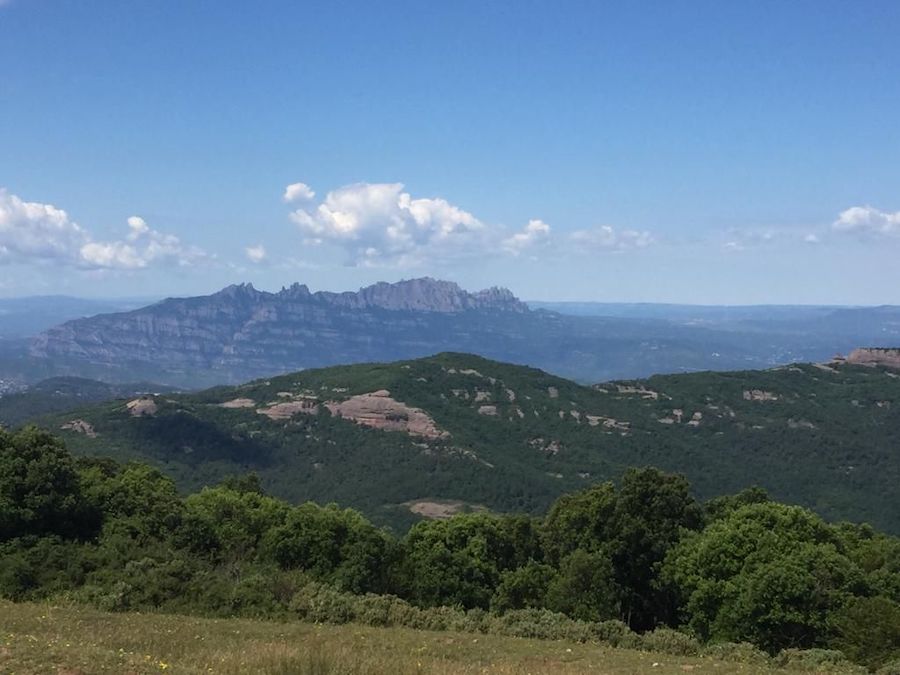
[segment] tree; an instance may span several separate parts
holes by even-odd
[[[869,597],[867,598],[855,598],[838,611],[832,618],[832,630],[835,635],[834,646],[842,651],[853,661],[864,664],[873,670],[894,659],[900,658],[900,605],[884,597]]]
[[[96,535],[100,515],[90,509],[82,494],[80,480],[72,459],[60,441],[49,434],[34,427],[27,427],[17,433],[11,434],[0,429],[0,542],[24,535],[37,536],[56,534],[68,538],[89,538]]]
[[[505,571],[501,575],[499,584],[490,601],[491,610],[501,614],[509,610],[532,608],[541,608],[547,606],[547,592],[557,573],[553,567],[533,561],[529,562],[523,566]]]
[[[528,520],[517,517],[512,519],[484,514],[462,514],[447,520],[420,522],[412,528],[403,542],[405,562],[404,583],[406,592],[414,603],[425,606],[457,605],[467,609],[476,607],[486,609],[504,571],[513,569],[525,563],[529,555],[537,550],[537,539],[534,528],[527,526]]]
[[[197,554],[204,555],[213,561],[230,567],[234,575],[239,578],[242,565],[257,558],[262,539],[272,529],[283,524],[290,510],[290,506],[284,502],[255,492],[237,492],[224,487],[216,487],[203,490],[186,498],[183,524],[178,533],[179,542]]]
[[[619,600],[621,594],[615,583],[615,572],[611,559],[603,552],[588,552],[579,549],[565,557],[561,562],[559,572],[549,585],[546,596],[546,606],[551,610],[564,613],[574,618],[589,621],[601,621],[616,617],[619,612]]]
[[[291,509],[283,522],[270,530],[263,541],[265,555],[276,562],[282,569],[297,569],[306,571],[319,580],[331,583],[343,590],[358,593],[387,591],[394,554],[394,541],[385,533],[374,526],[359,513],[350,509],[341,510],[335,505],[321,507],[311,502]]]
[[[670,548],[678,542],[684,529],[697,529],[702,523],[701,509],[690,493],[690,487],[684,476],[668,474],[652,468],[628,470],[623,477],[621,487],[617,492],[611,483],[600,484],[583,491],[561,497],[551,508],[541,530],[546,556],[549,561],[561,566],[563,559],[577,550],[606,555],[612,563],[621,617],[635,629],[648,629],[669,619],[674,610],[674,603],[667,592],[656,583],[657,568]]]
[[[702,532],[688,535],[669,554],[663,566],[661,578],[682,601],[682,618],[701,639],[738,642],[749,641],[773,653],[781,648],[821,646],[827,642],[829,617],[854,595],[867,593],[865,574],[845,554],[835,530],[806,509],[772,503],[743,506],[725,518],[714,522]]]

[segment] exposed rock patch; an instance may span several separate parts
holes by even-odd
[[[659,392],[647,389],[643,386],[617,385],[616,386],[618,393],[625,394],[638,395],[645,399],[654,400],[658,400],[660,396]]]
[[[846,358],[846,362],[852,364],[870,366],[882,366],[894,369],[900,369],[900,348],[860,348],[852,351]]]
[[[772,392],[757,389],[743,390],[743,399],[749,401],[776,401],[779,399],[778,395]]]
[[[256,402],[248,398],[236,398],[219,404],[219,407],[228,409],[251,408],[256,407]]]
[[[430,501],[423,500],[404,503],[411,512],[428,519],[447,519],[465,510],[469,510],[479,512],[485,512],[488,510],[484,506],[466,504],[465,502],[453,500],[440,500]]]
[[[563,445],[557,440],[552,440],[548,441],[540,437],[529,440],[528,443],[531,447],[535,448],[551,456],[555,456],[563,449]]]
[[[585,415],[586,418],[590,426],[603,426],[605,429],[623,431],[628,431],[630,428],[630,422],[624,421],[620,421],[614,418],[596,415]]]
[[[317,414],[318,410],[318,404],[315,399],[307,398],[297,400],[275,403],[266,408],[257,409],[257,413],[264,415],[273,420],[287,420],[298,414]]]
[[[60,429],[64,430],[68,430],[85,435],[90,438],[96,438],[98,435],[92,425],[84,420],[80,419],[75,419],[61,425]]]
[[[158,412],[158,406],[152,397],[142,397],[128,402],[126,407],[132,416],[136,417],[145,416],[143,415],[152,416]]]
[[[478,408],[478,413],[482,415],[490,416],[494,416],[498,415],[497,405],[483,405]]]
[[[410,435],[433,439],[449,437],[449,433],[438,428],[433,419],[423,410],[409,406],[392,398],[388,390],[379,390],[374,392],[354,396],[344,401],[337,402],[333,401],[324,404],[333,415],[343,417],[361,425],[388,431],[401,431]]]

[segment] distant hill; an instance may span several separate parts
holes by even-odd
[[[137,308],[147,304],[148,299],[91,299],[62,296],[35,296],[19,298],[0,298],[0,339],[14,339],[32,336],[42,331],[67,321],[104,313],[125,311]]]
[[[110,384],[85,378],[69,377],[53,377],[28,387],[24,391],[0,396],[0,425],[9,426],[16,426],[29,419],[48,414],[68,410],[88,404],[141,395],[168,392],[172,391],[171,387],[147,383],[121,384]]]
[[[348,293],[313,292],[299,283],[275,293],[262,292],[247,284],[232,286],[208,296],[166,300],[141,309],[74,320],[45,331],[30,342],[29,357],[19,356],[8,377],[28,377],[29,373],[74,375],[119,382],[151,380],[185,388],[198,388],[330,365],[415,358],[443,351],[476,353],[484,357],[536,367],[583,382],[646,376],[656,373],[759,368],[796,361],[819,361],[860,344],[878,344],[890,338],[898,328],[897,314],[823,308],[769,308],[736,315],[725,308],[704,308],[698,320],[693,312],[654,309],[647,316],[620,309],[621,316],[578,316],[531,309],[507,290],[497,288],[471,293],[450,282],[425,278],[372,286]],[[0,352],[0,378],[5,374]]]
[[[537,370],[449,352],[420,360],[317,369],[194,394],[151,396],[96,405],[41,420],[62,434],[73,451],[152,462],[174,476],[184,489],[195,489],[234,473],[258,471],[267,490],[290,500],[334,501],[361,509],[377,521],[403,525],[420,513],[438,515],[465,508],[541,513],[558,494],[621,475],[626,467],[650,465],[685,473],[703,499],[760,484],[779,500],[807,505],[830,519],[864,520],[895,533],[900,532],[900,403],[900,374],[884,367],[848,364],[791,366],[761,371],[705,372],[585,386]]]

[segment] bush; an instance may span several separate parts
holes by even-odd
[[[900,675],[900,659],[896,659],[884,664],[883,666],[876,671],[876,675]]]
[[[704,654],[720,660],[756,665],[764,665],[768,664],[770,660],[768,655],[751,643],[743,642],[738,643],[730,642],[724,642],[708,645],[703,651]]]
[[[608,620],[591,624],[592,631],[594,640],[608,644],[613,647],[628,648],[634,649],[641,647],[641,636],[633,631],[623,622],[619,620]]]
[[[510,611],[500,616],[496,616],[491,619],[488,632],[495,634],[527,638],[550,639],[564,639],[579,642],[588,642],[595,637],[590,623],[572,619],[563,614],[544,609],[524,609]]]
[[[645,634],[641,638],[641,647],[646,650],[660,652],[677,656],[694,656],[700,654],[701,646],[695,638],[675,630],[667,628],[658,628]]]
[[[303,619],[314,622],[341,624],[351,621],[354,617],[353,612],[354,604],[352,596],[341,593],[326,585],[314,582],[309,584],[296,593],[290,603],[290,610]]]
[[[394,596],[384,595],[367,594],[363,596],[354,597],[353,610],[354,620],[367,625],[384,627],[393,626],[406,626],[415,624],[418,619],[417,614],[419,610],[403,600]]]
[[[856,673],[868,673],[867,669],[852,663],[847,660],[843,652],[836,650],[815,648],[813,649],[786,649],[779,653],[775,658],[776,665],[797,669],[814,671],[820,673],[832,672],[850,675]]]
[[[416,625],[410,626],[419,629],[439,631],[465,631],[466,615],[462,610],[445,606],[440,606],[420,610],[416,619]]]

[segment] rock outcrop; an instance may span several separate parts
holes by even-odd
[[[871,366],[881,366],[896,369],[900,369],[900,348],[859,348],[852,351],[846,358],[846,362],[851,364]]]
[[[362,425],[389,431],[400,431],[415,436],[431,439],[446,438],[450,434],[438,428],[433,419],[423,410],[409,406],[392,398],[388,390],[379,390],[374,392],[354,396],[342,401],[328,402],[324,404],[332,414],[355,422]]]

